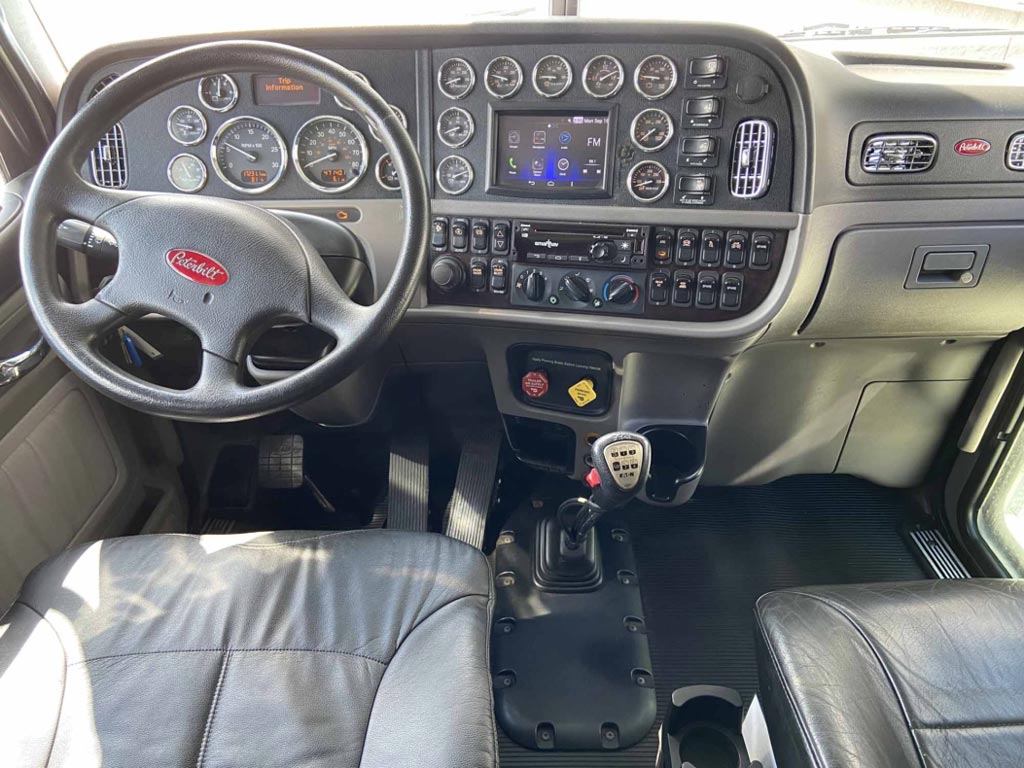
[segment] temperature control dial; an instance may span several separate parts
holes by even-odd
[[[563,276],[560,281],[558,290],[561,295],[567,299],[576,303],[585,304],[590,302],[593,296],[590,284],[587,279],[578,273],[570,273]]]
[[[618,275],[609,279],[605,284],[603,290],[603,295],[605,300],[614,304],[624,305],[635,303],[638,299],[640,295],[639,287],[631,277],[624,275]]]
[[[528,269],[521,274],[516,282],[516,288],[528,301],[535,302],[539,302],[543,300],[545,293],[546,280],[543,272],[536,269]]]

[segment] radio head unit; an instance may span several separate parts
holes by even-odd
[[[487,193],[528,197],[575,199],[610,197],[613,173],[614,107],[597,110],[590,109],[568,110],[560,108],[539,108],[524,110],[491,109],[490,124],[489,168]]]
[[[515,221],[512,242],[513,261],[576,264],[591,264],[640,269],[646,268],[649,227],[637,225],[614,225],[547,222]]]

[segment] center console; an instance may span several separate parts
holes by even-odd
[[[747,313],[765,299],[777,276],[786,244],[786,232],[723,227],[631,225],[435,216],[432,222],[430,281],[427,300],[433,304],[633,316],[660,320],[715,321]]]

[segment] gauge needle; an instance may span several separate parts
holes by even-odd
[[[610,77],[614,76],[618,74],[617,70],[610,70],[603,75],[599,76],[598,80],[602,82]]]
[[[303,166],[303,168],[309,168],[322,162],[329,160],[336,160],[338,157],[338,152],[336,151],[327,154]]]
[[[444,131],[444,135],[449,135],[461,132],[462,130],[461,126],[455,126]]]
[[[191,131],[195,129],[193,125],[186,123],[178,122],[174,124],[181,129]]]
[[[256,162],[258,159],[256,155],[247,152],[229,143],[225,142],[225,146],[230,149],[234,151],[239,153],[245,157],[251,162]]]
[[[492,77],[497,80],[504,82],[508,82],[512,78],[505,76],[501,75],[497,73],[492,73]]]
[[[657,129],[653,128],[649,130],[646,133],[641,136],[641,141],[645,140],[655,133]]]
[[[468,172],[464,170],[450,175],[450,179],[455,180],[468,175]]]
[[[445,85],[450,85],[461,84],[464,78],[458,77],[456,78],[449,79],[445,81]]]

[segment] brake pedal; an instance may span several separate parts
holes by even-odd
[[[259,446],[258,465],[258,486],[265,489],[296,489],[302,487],[305,481],[303,465],[304,461],[304,443],[302,435],[272,435],[261,438]]]

